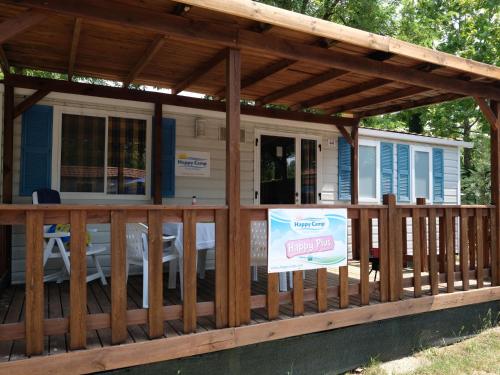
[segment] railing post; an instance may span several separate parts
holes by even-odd
[[[490,107],[497,119],[496,126],[491,126],[491,179],[491,196],[494,207],[492,214],[491,221],[497,225],[491,225],[492,232],[491,236],[495,238],[494,243],[492,240],[492,274],[494,275],[492,278],[492,285],[496,286],[500,285],[500,213],[500,128],[499,124],[500,112],[500,102],[491,100],[490,103]],[[496,260],[493,262],[493,257]]]
[[[446,258],[446,272],[447,288],[447,292],[451,293],[455,290],[454,283],[455,261],[455,251],[453,247],[453,232],[452,227],[453,225],[452,212],[451,208],[444,208],[445,236],[445,244],[447,257]]]
[[[414,281],[413,285],[414,289],[414,297],[420,297],[421,295],[422,282],[421,281],[421,252],[422,248],[421,235],[420,214],[421,210],[413,207],[412,212],[412,229],[413,259],[413,265]]]
[[[162,261],[163,253],[162,226],[161,211],[157,210],[149,210],[148,213],[148,291],[148,325],[149,331],[148,333],[150,338],[156,338],[162,336],[164,331],[163,314],[163,265]]]
[[[484,285],[484,253],[483,232],[484,234],[483,227],[483,222],[482,209],[476,207],[475,211],[476,235],[477,266],[476,273],[477,284],[477,288],[482,288]]]
[[[86,243],[86,211],[80,210],[71,210],[70,215],[71,238],[70,247],[71,254],[70,261],[71,268],[70,279],[70,312],[69,321],[70,343],[70,350],[81,349],[86,348],[87,328],[86,324],[87,310],[87,284],[86,280],[87,274]]]
[[[250,224],[251,226],[250,216],[248,211],[241,211],[240,216],[240,265],[239,263],[240,270],[239,274],[240,280],[240,323],[242,324],[246,324],[250,323],[251,317],[251,310],[250,301],[251,297],[250,260]]]
[[[228,259],[227,236],[227,210],[216,210],[215,214],[216,238],[216,249],[215,260],[216,264],[215,275],[215,310],[216,328],[225,328],[228,324]]]
[[[490,227],[491,265],[491,269],[492,275],[491,279],[494,286],[500,285],[500,253],[497,251],[498,247],[498,235],[497,218],[496,207],[490,209],[490,221],[489,219]]]
[[[369,273],[369,242],[368,213],[367,209],[361,209],[359,217],[359,240],[360,270],[360,301],[361,305],[368,305],[369,303],[370,292]]]
[[[386,209],[381,209],[379,212],[378,229],[379,233],[380,267],[380,302],[386,302],[389,298],[389,272],[388,249],[388,213]]]
[[[196,248],[196,213],[192,210],[183,210],[183,264],[184,268],[183,303],[183,325],[184,333],[191,333],[196,331],[197,321],[196,309],[197,291]]]
[[[420,264],[422,272],[427,272],[429,269],[429,257],[428,253],[427,234],[427,230],[426,219],[424,215],[420,221],[420,242],[421,252],[420,250],[421,259]],[[417,198],[416,202],[418,206],[419,205],[426,206],[426,198]]]
[[[389,272],[389,291],[390,301],[395,301],[401,299],[402,289],[401,279],[402,277],[402,230],[401,226],[402,222],[401,216],[399,210],[396,206],[396,198],[394,194],[384,195],[383,203],[388,206],[387,210],[388,220],[388,250]]]
[[[43,306],[44,298],[43,267],[43,250],[44,246],[43,233],[43,225],[44,215],[42,211],[26,211],[26,273],[25,296],[26,300],[25,305],[25,324],[26,346],[26,355],[30,356],[43,353],[44,343],[43,338],[44,336],[43,326],[44,316],[44,310]]]
[[[431,287],[431,294],[436,296],[439,292],[439,274],[437,254],[437,239],[436,230],[437,232],[436,223],[436,209],[431,207],[428,211],[429,241],[429,276]]]
[[[127,306],[126,265],[126,221],[127,215],[125,211],[121,210],[111,211],[111,337],[112,344],[119,344],[125,342],[127,338],[127,318],[126,314]]]
[[[469,290],[469,251],[468,247],[469,243],[468,233],[469,235],[468,224],[467,209],[461,207],[460,212],[460,252],[461,274],[462,280],[463,290]]]

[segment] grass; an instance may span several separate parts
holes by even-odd
[[[416,375],[439,374],[451,374],[455,375],[464,374],[500,374],[500,327],[495,327],[486,330],[474,337],[446,347],[435,348],[431,348],[418,353],[413,356],[398,361],[397,366],[392,366],[391,364],[371,363],[367,368],[363,370],[362,374],[367,375],[380,375],[401,374]],[[407,371],[409,367],[413,368],[409,371]]]

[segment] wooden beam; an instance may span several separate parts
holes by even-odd
[[[353,146],[353,140],[351,137],[351,133],[346,130],[345,127],[341,126],[337,126],[337,128],[340,132],[342,135],[351,146]]]
[[[500,218],[500,127],[495,127],[491,126],[490,130],[491,148],[490,146],[491,170],[491,201],[494,207],[491,219],[497,225],[494,227],[495,231],[491,236],[496,241],[492,241],[491,251],[492,255],[492,285],[500,285],[500,232],[499,228]],[[493,101],[490,104],[490,109],[497,119],[500,118],[500,106],[499,102]]]
[[[74,24],[72,39],[70,47],[69,61],[68,64],[68,80],[71,81],[74,73],[74,69],[76,58],[79,43],[82,24],[82,18],[76,16]]]
[[[292,60],[302,61],[331,68],[346,70],[356,73],[429,88],[467,96],[485,96],[500,101],[500,88],[490,84],[471,82],[420,71],[410,68],[373,60],[369,58],[330,50],[293,41],[269,34],[263,35],[249,30],[245,30],[235,27],[194,20],[169,14],[160,13],[137,7],[110,5],[106,2],[98,2],[87,0],[82,0],[77,3],[60,0],[53,0],[49,2],[37,0],[15,0],[14,4],[34,7],[56,13],[82,17],[98,21],[116,24],[143,30],[166,34],[173,38],[187,42],[198,42],[221,45],[231,48],[247,50]]]
[[[307,79],[275,91],[267,95],[261,97],[256,100],[256,105],[264,105],[273,102],[277,100],[297,93],[303,91],[320,84],[332,80],[337,79],[350,73],[347,71],[335,69],[332,69],[328,71],[319,75],[317,75]]]
[[[228,207],[228,235],[229,277],[229,326],[231,327],[240,325],[240,286],[239,267],[241,254],[239,250],[241,229],[240,226],[240,178],[240,93],[241,69],[240,50],[228,49],[226,60],[226,175],[226,204]]]
[[[4,89],[3,116],[3,158],[2,181],[2,203],[8,204],[12,204],[13,188],[13,154],[14,132],[14,86],[6,84]]]
[[[4,80],[7,85],[38,90],[47,90],[55,92],[59,92],[75,94],[152,103],[158,102],[169,105],[210,110],[220,112],[225,112],[226,108],[225,103],[217,101],[197,98],[131,89],[125,89],[117,87],[106,86],[75,82],[34,77],[30,77],[11,74]],[[326,124],[329,125],[339,125],[347,127],[352,126],[357,120],[352,118],[328,116],[304,112],[295,112],[278,109],[270,109],[246,105],[241,105],[241,113],[247,115],[306,122]]]
[[[153,129],[154,137],[154,146],[153,150],[154,154],[153,156],[154,164],[153,162],[154,176],[154,183],[153,204],[162,204],[162,196],[161,192],[162,188],[162,167],[161,163],[162,143],[162,104],[159,102],[155,102],[154,107],[154,131]]]
[[[154,57],[163,46],[166,40],[165,35],[157,35],[145,51],[141,56],[129,73],[125,79],[123,83],[123,87],[128,87],[136,78],[144,68]]]
[[[189,87],[203,76],[213,69],[218,65],[225,59],[226,55],[226,50],[224,49],[215,54],[212,58],[211,57],[208,61],[204,62],[198,66],[190,73],[183,79],[175,85],[172,89],[172,94],[177,95]]]
[[[4,49],[2,45],[0,45],[0,69],[1,67],[3,74],[4,72],[4,76],[9,74],[10,72],[10,65],[6,54]]]
[[[358,112],[356,115],[360,117],[369,117],[384,114],[401,111],[406,109],[415,108],[423,106],[455,100],[464,97],[460,95],[449,93],[448,94],[444,94],[425,98],[400,104],[391,105],[389,106],[363,112]]]
[[[29,9],[22,12],[12,18],[10,18],[0,24],[0,44],[4,44],[5,42],[26,30],[39,23],[46,19],[48,16],[47,14],[34,9]]]
[[[484,116],[492,128],[498,129],[500,127],[498,123],[499,119],[490,107],[486,101],[486,99],[478,97],[474,97],[475,100]]]
[[[21,115],[22,114],[50,93],[50,91],[45,89],[40,89],[25,99],[15,107],[14,112],[14,119]]]

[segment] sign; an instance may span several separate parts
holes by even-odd
[[[347,209],[270,209],[268,213],[268,272],[270,273],[343,266],[347,266]]]
[[[210,153],[206,152],[176,150],[175,165],[175,175],[179,176],[210,177]]]

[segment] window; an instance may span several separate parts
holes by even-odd
[[[379,198],[379,166],[377,162],[378,156],[379,143],[371,141],[360,141],[359,150],[359,195],[360,200],[367,201],[374,201],[378,202]]]
[[[431,183],[432,179],[431,160],[431,156],[430,149],[423,147],[418,147],[414,146],[413,151],[413,200],[416,200],[416,198],[426,198],[426,200],[431,200],[432,194],[432,190]]]
[[[61,119],[60,138],[59,189],[62,193],[93,193],[93,198],[98,194],[121,196],[147,196],[147,170],[147,135],[148,123],[147,119],[112,116],[97,116],[66,113],[61,113]]]

